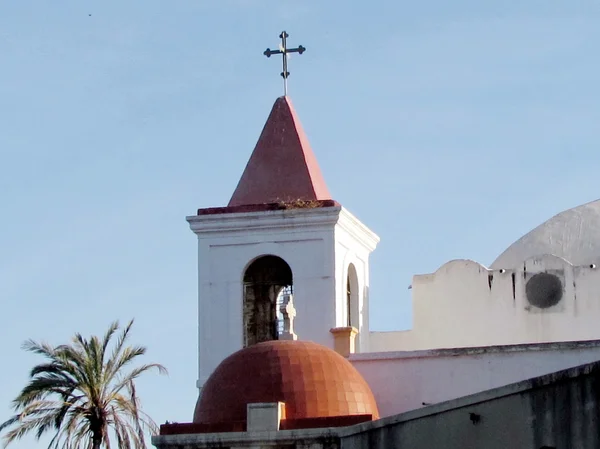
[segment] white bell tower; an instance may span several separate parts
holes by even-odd
[[[198,236],[199,324],[199,377],[197,385],[200,389],[218,364],[229,355],[247,345],[274,339],[288,339],[309,340],[334,348],[336,334],[351,327],[356,328],[356,352],[368,350],[369,322],[368,303],[369,281],[369,257],[379,241],[378,237],[349,212],[331,198],[315,158],[289,99],[282,97],[277,99],[250,159],[228,206],[220,208],[201,209],[195,216],[187,217],[191,229]]]

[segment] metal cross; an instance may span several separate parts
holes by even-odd
[[[287,96],[287,79],[290,74],[287,69],[288,54],[292,53],[296,53],[301,54],[307,49],[301,45],[296,48],[288,49],[287,46],[287,37],[290,37],[285,30],[280,35],[281,42],[279,50],[271,50],[269,47],[264,53],[265,56],[269,57],[273,55],[281,54],[283,62],[283,70],[281,74],[283,78],[284,82],[284,96]]]

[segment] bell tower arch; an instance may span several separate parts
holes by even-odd
[[[255,259],[245,270],[243,280],[243,312],[244,348],[261,342],[279,339],[281,318],[279,309],[283,302],[283,294],[291,295],[293,286],[293,275],[290,267],[283,259],[277,256],[267,255]]]

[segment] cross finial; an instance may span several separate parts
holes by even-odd
[[[307,49],[301,45],[296,48],[291,49],[287,48],[287,37],[289,37],[288,33],[284,30],[280,35],[281,42],[279,50],[272,50],[268,47],[263,54],[268,57],[272,55],[281,54],[282,56],[283,68],[281,75],[283,77],[284,85],[284,96],[287,96],[287,79],[291,73],[287,70],[288,54],[292,53],[296,53],[301,54]]]

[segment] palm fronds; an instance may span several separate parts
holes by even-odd
[[[126,370],[138,357],[145,354],[146,348],[142,346],[126,346],[133,323],[133,319],[120,332],[111,348],[111,342],[119,330],[119,322],[112,323],[102,338],[94,336],[88,339],[76,333],[69,345],[54,346],[29,340],[22,345],[25,350],[43,356],[45,361],[31,368],[29,381],[12,403],[15,415],[0,425],[0,432],[4,432],[4,447],[27,434],[34,434],[38,439],[47,432],[54,433],[48,449],[111,449],[111,435],[120,449],[145,449],[145,432],[155,432],[157,427],[153,420],[140,410],[139,401],[135,387],[135,380],[145,372],[156,370],[161,374],[166,374],[166,370],[162,365],[154,363],[145,364]]]

